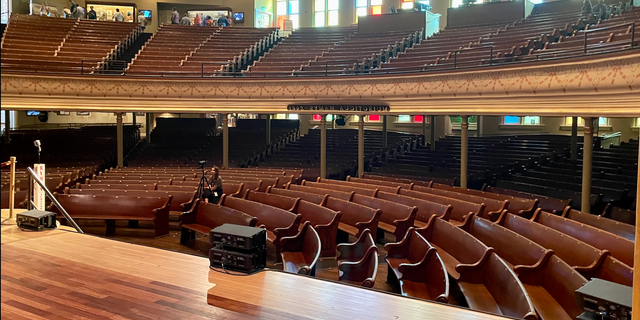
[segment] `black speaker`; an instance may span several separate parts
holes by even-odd
[[[344,126],[346,123],[346,117],[343,115],[339,115],[336,119],[336,125],[340,126]]]
[[[38,120],[41,122],[47,122],[48,120],[48,112],[46,111],[41,111],[38,117]]]

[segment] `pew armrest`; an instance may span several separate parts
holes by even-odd
[[[181,215],[180,217],[181,225],[184,224],[191,224],[195,223],[196,219],[196,214],[199,201],[197,200],[195,201],[194,201],[191,207],[188,211],[184,211]]]
[[[385,249],[388,253],[387,254],[387,258],[403,258],[408,255],[410,234],[411,227],[406,235],[400,242],[394,243],[388,243],[384,245]]]
[[[180,204],[182,211],[186,211],[193,207],[194,202],[195,204],[196,198],[196,193],[194,193],[193,197],[188,201],[184,203]]]
[[[360,235],[357,241],[353,243],[339,244],[337,245],[336,250],[339,252],[336,258],[338,261],[348,259],[353,259],[353,255],[352,253],[356,251],[359,246],[364,246],[367,240],[371,233],[369,229],[365,229]]]
[[[277,238],[281,238],[294,236],[298,234],[298,230],[300,222],[302,215],[297,213],[296,217],[292,223],[288,227],[282,228],[276,228],[273,230],[274,236],[275,234]]]
[[[464,273],[465,273],[477,270],[484,266],[485,262],[486,263],[493,252],[493,248],[489,247],[485,251],[483,255],[476,263],[470,264],[458,264],[455,268],[455,269],[460,275],[460,281],[462,278]]]
[[[351,261],[338,261],[339,280],[344,281],[361,282],[362,286],[371,288],[375,283],[375,279],[377,274],[378,258],[377,247],[370,247],[365,255],[358,261],[353,262]]]
[[[554,253],[552,250],[546,250],[545,254],[534,264],[532,265],[517,265],[513,267],[514,271],[517,275],[521,275],[526,276],[526,274],[536,273],[540,270],[541,270],[544,265],[548,260]]]

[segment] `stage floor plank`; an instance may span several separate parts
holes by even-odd
[[[245,319],[250,318],[273,319],[462,319],[476,320],[505,318],[454,307],[407,298],[395,295],[277,271],[265,271],[249,276],[236,276],[210,270],[206,258],[121,242],[59,229],[50,231],[36,232],[20,231],[14,226],[2,226],[1,275],[1,294],[2,319]]]

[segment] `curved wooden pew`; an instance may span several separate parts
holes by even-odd
[[[408,206],[403,204],[358,194],[355,194],[352,200],[352,202],[366,206],[375,209],[380,209],[381,211],[380,219],[378,223],[379,230],[383,230],[394,234],[397,242],[403,239],[407,231],[411,227],[413,227],[417,210],[417,207],[413,206]]]
[[[330,197],[350,201],[355,193],[354,191],[345,192],[345,191],[325,189],[307,186],[289,184],[286,189],[290,190],[307,192],[316,194],[321,195],[327,195]]]
[[[242,194],[243,196],[245,191],[244,184],[245,183],[236,183],[226,182],[228,183],[223,183],[223,194],[227,194],[228,196],[235,197],[242,197]]]
[[[364,173],[361,179],[373,180],[378,181],[382,181],[395,182],[405,184],[421,185],[422,186],[431,187],[433,181],[417,180],[408,178],[404,178],[391,176],[382,176],[370,173]]]
[[[562,217],[583,223],[591,226],[614,234],[627,239],[631,241],[635,241],[635,227],[632,225],[624,223],[603,217],[586,213],[566,207],[562,215]]]
[[[257,202],[279,208],[290,212],[294,212],[301,198],[294,198],[286,196],[274,194],[259,192],[251,190],[246,190],[244,194],[243,199]]]
[[[395,282],[399,283],[401,294],[407,296],[446,303],[449,301],[449,282],[445,267],[435,248],[428,243],[421,235],[416,232],[414,228],[410,228],[403,239],[399,242],[386,244],[385,248],[388,252],[386,259],[389,268],[388,277],[388,282]]]
[[[324,205],[328,197],[328,194],[322,195],[301,191],[268,187],[266,191],[268,193],[272,193],[296,198],[300,198],[302,200],[316,204],[320,205]]]
[[[353,243],[341,244],[337,246],[338,255],[337,258],[339,274],[339,281],[347,283],[372,288],[375,283],[378,267],[378,250],[370,231],[366,228],[360,235],[357,241]]]
[[[266,190],[267,185],[263,185],[263,181],[261,180],[255,181],[251,181],[243,180],[245,181],[231,180],[223,180],[223,192],[225,184],[233,184],[237,185],[239,184],[243,184],[244,190],[250,190],[259,191],[262,189]],[[238,197],[240,197],[244,194],[240,193]]]
[[[392,193],[397,193],[401,186],[388,186],[380,184],[372,185],[373,184],[355,182],[351,181],[334,180],[330,179],[323,179],[318,177],[316,181],[318,183],[322,183],[326,184],[343,186],[359,188],[363,189],[380,190]]]
[[[533,305],[524,288],[515,274],[504,261],[495,254],[493,248],[488,247],[480,241],[455,225],[434,216],[430,220],[427,227],[415,230],[421,235],[432,245],[436,248],[450,276],[455,280],[469,307],[473,309],[519,318],[532,319],[537,319]]]
[[[432,202],[438,203],[444,205],[448,205],[452,206],[450,218],[448,221],[454,224],[459,225],[463,222],[467,215],[471,213],[481,216],[485,209],[484,203],[474,203],[466,201],[433,194],[419,192],[417,191],[400,189],[399,194],[417,199],[421,199]]]
[[[197,191],[197,186],[184,186],[164,185],[159,185],[158,187],[157,185],[157,190],[164,191],[170,191],[189,192],[193,192]]]
[[[157,183],[149,184],[107,184],[93,185],[76,183],[76,189],[107,189],[130,190],[157,190]],[[194,188],[191,189],[195,190]]]
[[[260,223],[259,227],[263,227],[267,229],[267,239],[275,245],[277,257],[280,257],[281,242],[281,238],[293,236],[297,234],[301,218],[301,214],[296,214],[271,206],[239,198],[225,197],[220,200],[220,205],[234,209],[248,214],[252,216],[257,217]]]
[[[409,183],[405,183],[390,181],[382,180],[378,180],[362,178],[358,178],[347,176],[345,181],[378,186],[385,186],[395,188],[401,187],[405,189],[412,190],[414,183],[410,182]],[[382,189],[379,190],[383,191]]]
[[[532,199],[538,199],[538,207],[546,212],[550,212],[557,215],[561,214],[567,206],[571,206],[573,199],[558,199],[545,196],[507,189],[496,187],[492,187],[485,184],[481,190],[484,191],[501,194],[509,195],[517,197]]]
[[[420,199],[410,197],[398,194],[386,193],[388,192],[380,191],[376,194],[376,198],[378,198],[410,206],[415,206],[417,210],[415,218],[414,225],[420,228],[425,227],[430,218],[435,215],[447,221],[449,220],[452,209],[452,205],[445,205]]]
[[[115,220],[136,220],[153,221],[155,228],[155,236],[161,236],[169,233],[169,211],[171,204],[172,196],[160,197],[113,196],[109,195],[61,194],[55,194],[56,198],[73,219],[104,220],[107,226],[107,235],[115,233]],[[58,218],[64,218],[58,211],[56,206],[52,204],[48,207],[50,211],[58,213]]]
[[[447,190],[460,193],[472,195],[485,198],[501,200],[508,200],[509,202],[507,208],[508,212],[529,218],[531,217],[537,208],[538,204],[538,199],[530,199],[496,193],[488,192],[477,190],[446,185],[444,184],[433,183],[432,188]]]
[[[308,221],[303,224],[299,232],[294,236],[281,238],[281,243],[282,247],[280,254],[283,265],[283,270],[287,272],[308,275],[315,275],[315,267],[320,255],[321,247],[320,240],[317,233]]]
[[[612,256],[633,268],[634,258],[634,242],[606,231],[569,219],[553,215],[538,209],[531,220],[557,230],[602,250],[608,250]]]
[[[362,195],[366,195],[374,197],[378,190],[377,188],[366,188],[351,186],[315,182],[311,182],[303,180],[301,184],[303,186],[313,187],[315,188],[329,190],[335,190],[345,192],[354,192]]]
[[[485,205],[485,210],[477,216],[494,221],[497,219],[503,210],[508,209],[509,204],[509,200],[494,199],[468,194],[448,190],[418,186],[414,186],[414,190],[418,192],[434,194],[442,196],[480,204],[481,203]]]
[[[228,207],[224,207],[216,204],[207,203],[201,200],[196,200],[193,204],[189,211],[184,212],[181,216],[181,233],[180,242],[184,244],[195,239],[195,232],[197,232],[208,235],[210,230],[227,223],[253,227],[259,222],[257,218],[237,210]]]
[[[511,266],[517,275],[526,274],[521,280],[539,314],[542,319],[574,319],[583,312],[577,304],[575,298],[575,290],[586,284],[587,280],[565,262],[557,258],[550,258],[554,252],[546,249],[534,242],[514,232],[499,225],[470,214],[461,228],[488,246],[493,247],[495,251],[507,264]]]
[[[372,208],[355,203],[340,199],[334,198],[330,196],[327,200],[325,206],[335,211],[340,211],[342,214],[341,220],[339,224],[339,230],[358,238],[365,229],[369,229],[372,234],[377,234],[378,223],[381,215],[381,210]]]
[[[602,251],[586,243],[565,234],[559,231],[512,214],[503,213],[496,223],[525,237],[537,243],[545,248],[553,250],[556,255],[575,269],[588,279],[595,277],[630,286],[632,283],[632,268],[612,257],[607,250]]]
[[[172,181],[171,179],[167,180],[148,179],[144,180],[115,180],[117,179],[109,180],[94,180],[86,179],[85,184],[88,185],[116,184],[154,184],[163,185],[161,184],[168,185],[182,183],[182,181]]]
[[[342,215],[341,211],[335,211],[329,208],[316,204],[302,200],[300,200],[297,204],[293,212],[302,215],[302,223],[309,221],[318,234],[321,244],[321,257],[334,257],[336,254],[336,242],[339,225]]]
[[[170,195],[173,197],[170,209],[170,214],[176,215],[180,215],[185,211],[190,209],[195,200],[196,191],[173,191],[151,190],[129,190],[107,189],[71,189],[67,187],[64,191],[64,194],[85,194],[98,195],[121,196],[150,197],[166,197]]]

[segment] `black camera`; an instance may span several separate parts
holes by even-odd
[[[207,160],[201,160],[197,162],[201,165],[205,165],[207,162]]]

